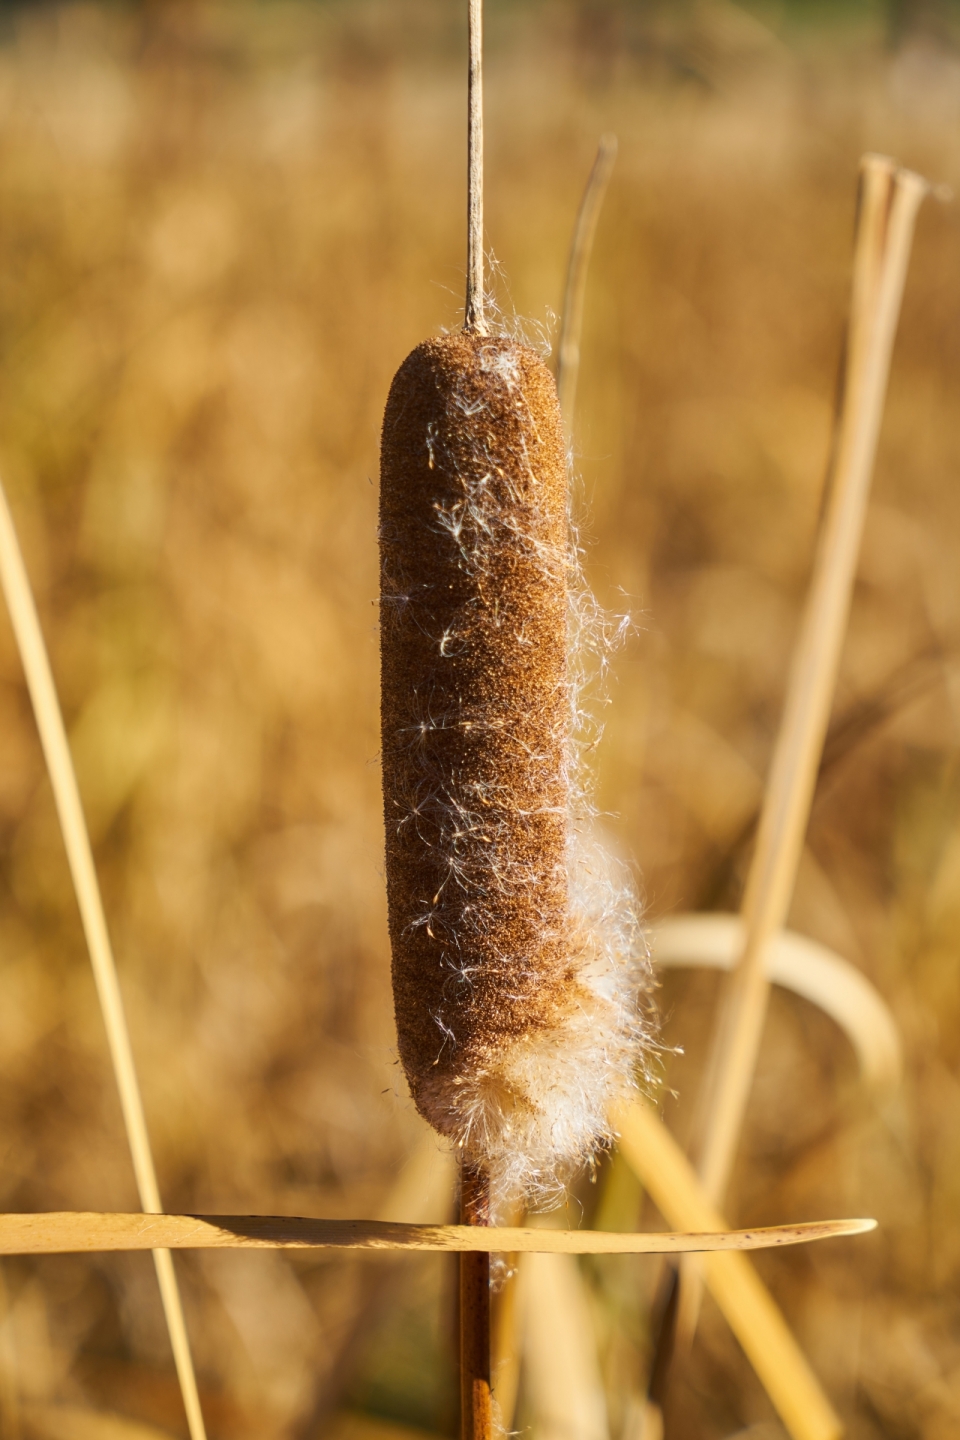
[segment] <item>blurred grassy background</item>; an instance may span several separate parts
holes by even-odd
[[[182,1211],[373,1214],[419,1131],[395,1063],[380,852],[375,545],[378,426],[390,375],[413,343],[458,319],[463,271],[463,6],[444,0],[155,4],[4,6],[0,18],[0,459],[34,580],[91,820],[166,1205]],[[610,839],[637,865],[653,919],[678,909],[735,908],[817,522],[847,297],[857,158],[870,147],[960,187],[960,62],[953,6],[928,4],[737,7],[725,0],[490,3],[488,22],[488,238],[504,268],[503,306],[551,329],[579,194],[601,130],[621,138],[588,291],[577,445],[591,581],[605,603],[635,611],[640,629],[618,658],[598,776]],[[960,521],[960,211],[929,203],[920,220],[836,715],[791,923],[860,964],[893,1006],[908,1050],[908,1079],[897,1111],[881,1120],[859,1103],[847,1042],[803,1002],[775,998],[731,1210],[746,1223],[868,1212],[882,1221],[877,1237],[758,1261],[856,1437],[948,1438],[960,1430],[960,968],[960,590],[956,584]],[[135,1192],[88,963],[18,660],[5,616],[0,625],[0,1196],[2,1209],[135,1209]],[[450,1274],[437,1259],[405,1265],[400,1286],[358,1261],[219,1255],[178,1260],[213,1440],[305,1434],[371,1417],[451,1435]],[[183,1424],[149,1255],[7,1263],[0,1326],[0,1420],[7,1436],[56,1430],[42,1403],[115,1410],[181,1435]],[[734,1342],[708,1304],[682,1396],[690,1439],[781,1433]],[[648,1364],[651,1261],[589,1265],[615,1436]],[[668,1038],[687,1050],[667,1067],[682,1130],[714,993],[713,980],[693,973],[663,986]],[[584,1205],[613,1184],[633,1224],[641,1201],[608,1166]]]

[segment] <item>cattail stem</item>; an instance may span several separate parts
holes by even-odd
[[[492,1408],[490,1342],[490,1252],[464,1253],[460,1260],[460,1352],[461,1440],[492,1440]],[[487,1226],[490,1222],[489,1180],[484,1172],[465,1164],[461,1171],[461,1224]]]
[[[482,85],[482,0],[468,0],[469,61],[468,84],[468,190],[467,213],[467,270],[464,327],[468,333],[487,335],[484,313],[483,198],[483,108]]]

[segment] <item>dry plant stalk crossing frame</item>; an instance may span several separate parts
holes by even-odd
[[[819,1221],[735,1231],[621,1233],[617,1232],[488,1226],[483,1186],[469,1189],[463,1207],[467,1220],[459,1225],[422,1225],[399,1222],[291,1217],[115,1214],[100,1212],[46,1212],[0,1215],[0,1254],[65,1254],[166,1249],[308,1249],[416,1251],[481,1256],[506,1252],[569,1254],[661,1254],[769,1249],[867,1233],[877,1222],[866,1218]]]
[[[92,851],[58,698],[30,584],[4,488],[0,481],[0,580],[20,653],[53,792],[103,1018],[140,1200],[145,1214],[163,1213],[117,972],[92,855]],[[171,1343],[191,1440],[207,1440],[180,1294],[169,1249],[154,1248],[154,1258],[165,1319]]]
[[[885,156],[869,154],[862,159],[851,309],[844,379],[825,508],[816,557],[742,907],[744,940],[721,1003],[700,1095],[694,1147],[705,1195],[713,1205],[720,1203],[727,1186],[751,1086],[769,996],[769,951],[785,924],[797,874],[840,661],[901,302],[918,208],[933,186]],[[680,1266],[678,1295],[665,1319],[658,1346],[658,1385],[664,1385],[671,1352],[685,1353],[695,1332],[702,1293],[701,1271],[695,1261]]]

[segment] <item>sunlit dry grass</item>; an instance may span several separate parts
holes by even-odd
[[[419,1127],[394,1061],[380,850],[375,543],[377,428],[390,374],[415,341],[458,318],[463,267],[462,34],[449,5],[349,4],[9,11],[0,52],[0,459],[35,582],[94,835],[166,1206],[177,1209],[373,1215]],[[501,301],[541,324],[559,306],[570,226],[600,132],[621,142],[588,285],[577,439],[593,583],[607,603],[635,610],[641,628],[620,657],[598,766],[610,837],[639,866],[651,913],[736,906],[811,555],[847,295],[855,169],[862,148],[885,149],[936,179],[960,182],[958,60],[915,39],[893,52],[868,30],[774,35],[732,7],[708,5],[685,17],[583,6],[492,9],[488,61],[488,234],[510,284]],[[930,205],[919,224],[839,700],[791,924],[858,962],[894,1007],[908,1052],[908,1080],[894,1113],[878,1119],[857,1096],[853,1060],[831,1023],[797,1001],[775,1000],[730,1217],[748,1224],[852,1212],[878,1215],[878,1237],[758,1262],[856,1436],[952,1436],[960,1423],[957,1202],[960,1198],[960,867],[958,514],[960,241],[956,211]],[[0,1207],[133,1209],[134,1184],[70,882],[11,633],[0,623]],[[212,1436],[280,1435],[300,1417],[343,1404],[449,1431],[448,1275],[431,1259],[375,1285],[361,1263],[218,1254],[179,1266]],[[53,1433],[38,1403],[111,1408],[181,1433],[182,1422],[149,1256],[5,1265],[3,1422]],[[644,1377],[651,1261],[589,1264],[614,1427]],[[690,1436],[719,1437],[770,1413],[735,1345],[708,1306],[684,1398]],[[668,1068],[683,1133],[715,981],[671,975],[663,990],[669,1037],[687,1048]],[[632,1224],[640,1200],[614,1166],[600,1179]]]

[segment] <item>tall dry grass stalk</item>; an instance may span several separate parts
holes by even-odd
[[[11,618],[43,748],[94,975],[141,1204],[146,1214],[162,1214],[162,1207],[118,978],[84,815],[57,694],[28,577],[5,492],[0,483],[0,581]],[[205,1429],[178,1286],[169,1249],[154,1248],[154,1259],[164,1312],[192,1440],[205,1440]]]
[[[852,300],[842,403],[820,539],[743,901],[744,944],[724,997],[703,1082],[697,1141],[698,1169],[707,1195],[714,1205],[721,1201],[728,1182],[752,1082],[766,1011],[769,988],[767,950],[784,926],[792,897],[830,712],[848,616],[893,347],[917,212],[930,187],[926,181],[883,156],[869,155],[862,161]],[[686,1349],[695,1329],[701,1289],[692,1267],[684,1267],[676,1324],[678,1343]]]
[[[765,949],[786,922],[826,731],[848,615],[893,346],[917,210],[930,187],[921,177],[899,169],[885,157],[867,156],[863,164],[861,214],[854,267],[854,293],[843,404],[821,538],[790,681],[743,903],[746,930],[743,953],[735,968],[704,1086],[706,1101],[698,1167],[709,1194],[718,1200],[725,1190],[753,1074],[766,1001]]]
[[[517,1277],[517,1304],[523,1337],[524,1411],[538,1440],[559,1440],[563,1437],[574,1437],[578,1440],[609,1440],[610,1432],[589,1295],[573,1256],[536,1254],[524,1256]],[[505,1429],[514,1429],[512,1414],[505,1418]]]
[[[843,1432],[842,1422],[793,1336],[777,1304],[745,1256],[716,1255],[703,1263],[703,1275],[715,1302],[737,1338],[793,1440],[837,1440]],[[654,1203],[669,1222],[696,1226],[723,1226],[725,1222],[718,1208],[708,1199],[691,1164],[668,1131],[646,1104],[636,1103],[616,1115],[620,1150],[639,1176]]]

